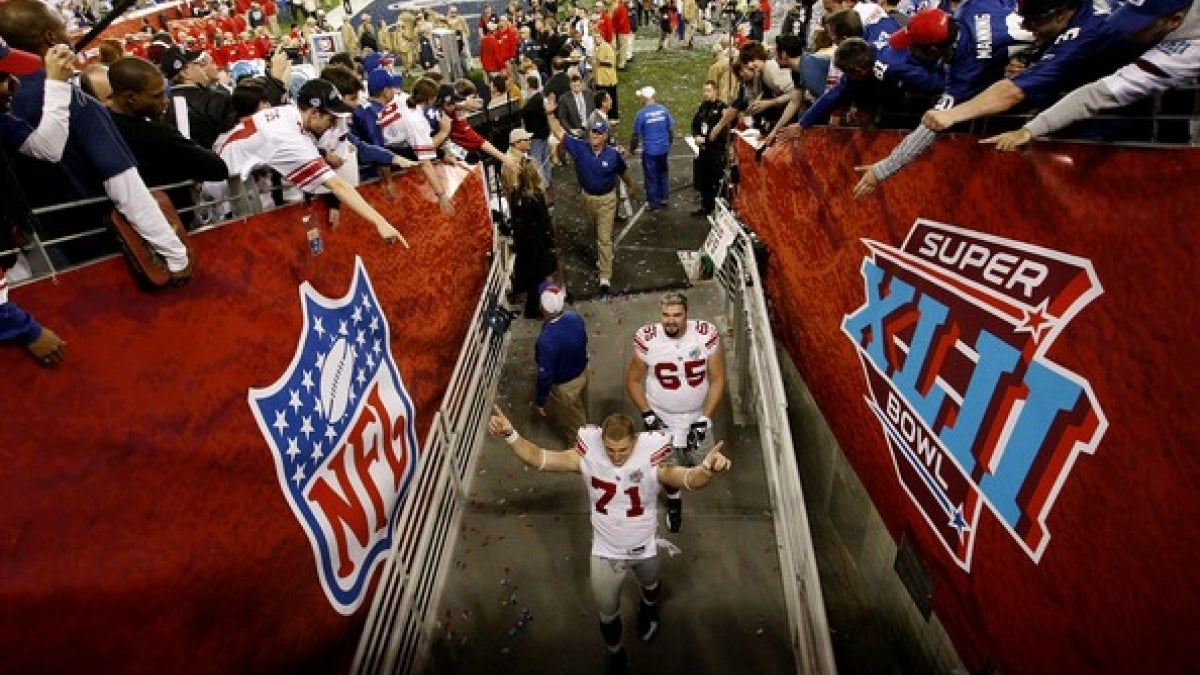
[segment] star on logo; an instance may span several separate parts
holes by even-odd
[[[1017,333],[1024,332],[1031,334],[1034,344],[1040,343],[1045,333],[1055,328],[1057,320],[1047,312],[1048,299],[1044,299],[1041,303],[1031,311],[1022,308],[1022,323],[1013,330]]]
[[[947,524],[953,527],[960,537],[966,531],[970,531],[971,529],[964,518],[962,504],[955,506],[955,507],[951,515],[951,519]]]
[[[312,424],[312,420],[311,416],[306,416],[302,418],[302,425],[299,431],[304,434],[306,440],[310,439],[311,435],[314,431]]]
[[[296,456],[300,452],[298,444],[296,438],[289,438],[288,441],[287,449],[285,452],[289,458],[294,460]]]
[[[313,329],[319,336],[323,338],[326,331],[322,325],[323,317],[315,317]]]
[[[312,378],[312,370],[304,370],[302,375],[302,379],[301,386],[305,387],[306,393],[310,393],[312,389],[315,385]]]
[[[295,472],[291,478],[298,485],[303,481],[306,476],[304,469],[303,464],[298,464]]]
[[[275,420],[272,425],[281,435],[284,430],[288,428],[288,424],[286,420],[286,411],[281,409],[275,412]]]
[[[362,308],[356,307],[354,311],[351,316],[352,320],[354,324],[358,324],[362,319]]]
[[[300,400],[299,393],[299,389],[295,390],[289,390],[290,398],[288,404],[288,406],[292,408],[294,412],[298,412],[303,406]]]

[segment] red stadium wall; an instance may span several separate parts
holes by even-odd
[[[194,237],[199,271],[186,288],[155,293],[137,291],[122,260],[111,260],[12,291],[12,298],[69,341],[67,360],[54,370],[41,369],[17,347],[0,348],[0,360],[8,387],[0,441],[5,486],[0,493],[0,673],[339,673],[349,668],[370,600],[369,591],[352,613],[335,609],[320,582],[310,536],[290,507],[275,464],[286,460],[285,448],[270,447],[247,395],[281,380],[312,326],[304,326],[298,290],[304,282],[334,301],[351,289],[359,256],[385,321],[394,365],[416,411],[410,430],[423,440],[442,397],[488,270],[492,231],[479,175],[469,174],[456,192],[454,217],[442,216],[421,178],[398,178],[396,200],[387,200],[376,184],[363,192],[409,238],[412,250],[382,244],[371,226],[347,212],[338,231],[325,231],[325,253],[312,257],[298,206],[258,216]],[[357,496],[369,508],[366,474],[383,472],[385,450],[420,457],[419,449],[399,445],[357,447],[326,445],[331,465],[367,467],[353,479]],[[362,411],[357,428],[381,408],[372,401],[357,409],[352,395],[349,409]],[[378,564],[365,574],[367,588],[374,586]],[[362,325],[349,319],[348,343]],[[351,305],[365,298],[360,284]]]
[[[752,149],[740,143],[741,185],[735,206],[770,249],[766,283],[777,331],[894,538],[915,540],[933,580],[933,607],[970,669],[1018,673],[1186,673],[1200,670],[1194,642],[1200,611],[1199,459],[1200,429],[1190,383],[1200,363],[1199,306],[1194,292],[1200,206],[1200,152],[1041,144],[1022,154],[1000,154],[967,137],[948,138],[869,198],[854,201],[855,167],[886,156],[901,136],[848,130],[816,130],[787,138],[756,164]],[[999,378],[985,373],[1005,354],[1010,360]],[[985,411],[982,421],[969,420],[972,407]],[[939,395],[955,388],[962,402]]]

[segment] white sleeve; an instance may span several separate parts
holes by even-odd
[[[1134,62],[1123,67],[1111,75],[1076,89],[1024,126],[1035,137],[1045,136],[1102,110],[1123,106],[1153,94],[1163,92],[1172,87],[1192,83],[1200,73],[1200,40],[1184,40],[1159,43]]]
[[[180,272],[188,266],[189,260],[186,248],[167,220],[135,168],[131,168],[105,181],[104,185],[106,192],[117,208],[127,219],[137,232],[165,259],[169,272]]]
[[[45,85],[44,105],[40,123],[20,147],[19,151],[31,157],[56,163],[61,159],[69,131],[69,103],[73,88],[69,83],[46,79]]]

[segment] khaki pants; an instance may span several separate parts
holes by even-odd
[[[597,196],[583,193],[584,204],[589,218],[596,228],[599,276],[602,280],[611,281],[613,272],[614,253],[613,248],[613,228],[618,201],[616,189],[606,194]]]
[[[619,69],[625,68],[628,59],[632,52],[632,34],[617,34],[615,48],[617,61],[615,66]]]
[[[579,429],[587,423],[588,395],[588,375],[586,369],[579,377],[562,384],[556,384],[551,387],[546,406],[548,416],[552,425],[564,438],[568,446],[573,445]]]

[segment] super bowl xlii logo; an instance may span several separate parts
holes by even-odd
[[[975,535],[984,504],[1036,563],[1051,539],[1045,521],[1080,452],[1093,454],[1108,425],[1088,381],[1046,359],[1047,350],[1071,320],[1103,291],[1088,260],[1023,243],[919,219],[899,248],[864,239],[870,254],[861,265],[867,303],[845,318],[841,329],[857,348],[868,386],[866,404],[880,421],[900,483],[960,568],[970,570]]]
[[[418,460],[413,404],[404,387],[390,350],[389,327],[364,267],[359,258],[350,291],[337,301],[321,296],[306,282],[299,287],[303,320],[295,355],[280,379],[266,389],[249,389],[249,404],[274,459],[279,485],[313,547],[319,580],[334,609],[348,615],[361,605],[371,573],[392,546],[394,526]]]

